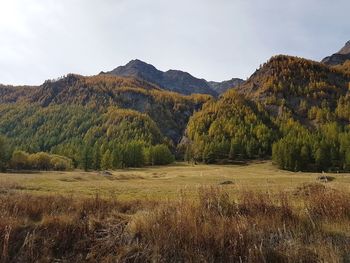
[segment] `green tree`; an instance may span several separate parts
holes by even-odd
[[[146,154],[145,158],[147,163],[151,165],[165,165],[174,162],[175,158],[174,156],[166,145],[155,145],[157,146],[152,146],[148,148],[145,150]]]
[[[113,159],[110,151],[109,149],[102,155],[101,164],[101,169],[105,170],[112,169],[113,167]]]
[[[344,160],[344,165],[343,163],[344,170],[349,171],[350,171],[350,147],[345,153]]]
[[[316,149],[315,154],[315,161],[318,171],[323,171],[328,169],[330,164],[329,152],[327,148],[324,144],[322,144]]]
[[[125,145],[124,153],[123,156],[123,160],[125,167],[140,167],[144,165],[144,149],[143,151],[144,146],[144,142],[140,141],[131,141]]]
[[[123,157],[122,148],[118,145],[114,147],[112,153],[112,159],[113,168],[114,168],[118,169],[123,168]]]
[[[311,161],[310,155],[310,151],[308,146],[304,145],[301,147],[300,154],[300,161],[301,159],[300,166],[301,170],[305,170],[307,168]]]
[[[92,168],[93,163],[91,162],[93,161],[92,150],[90,146],[86,144],[83,148],[82,152],[81,153],[81,158],[80,160],[82,168],[86,171],[87,171]]]
[[[94,148],[93,146],[93,151],[92,155],[93,159],[92,161],[93,165],[92,165],[94,170],[100,170],[101,168],[101,154],[100,147],[97,142],[96,144],[95,142]]]
[[[0,136],[0,171],[4,171],[6,169],[8,160],[9,152],[9,148],[6,138],[2,136]]]

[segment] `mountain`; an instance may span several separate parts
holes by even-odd
[[[345,61],[350,60],[350,41],[348,41],[342,49],[336,53],[323,59],[322,62],[328,65],[339,65],[344,63]]]
[[[285,113],[298,120],[311,125],[320,120],[310,119],[310,109],[319,109],[327,107],[332,111],[334,111],[340,98],[349,95],[349,87],[350,76],[345,72],[329,66],[302,58],[281,55],[273,57],[258,70],[242,85],[238,87],[238,92],[244,95],[254,101],[261,103],[272,116],[277,117]]]
[[[161,146],[189,160],[203,161],[207,163],[218,162],[235,162],[249,159],[270,158],[283,169],[295,171],[341,171],[350,170],[350,61],[334,66],[297,57],[279,55],[273,57],[259,68],[246,82],[236,79],[221,83],[198,79],[185,72],[173,70],[163,72],[137,59],[110,72],[88,77],[72,74],[56,80],[49,80],[39,86],[0,86],[0,133],[8,138],[12,147],[32,152],[43,151],[66,156],[72,159],[77,166],[88,162],[89,153],[103,154],[108,159],[112,154],[118,161],[116,167],[123,167],[119,154],[126,156],[131,160],[137,151],[152,153],[152,147]],[[348,45],[338,53],[341,54],[348,52]],[[196,92],[209,92],[216,97]],[[218,97],[215,96],[226,89],[229,89]],[[99,161],[101,156],[96,155],[95,159]],[[192,94],[185,95],[178,92]]]
[[[224,93],[218,100],[206,102],[200,111],[194,113],[190,120],[186,130],[188,144],[186,155],[207,163],[262,158],[271,158],[283,169],[295,171],[303,170],[316,171],[324,171],[329,169],[344,170],[350,170],[350,91],[349,87],[350,75],[343,70],[301,58],[281,55],[273,57],[259,69],[243,84]]]
[[[350,75],[350,60],[348,60],[346,61],[342,64],[334,66],[334,68],[335,68],[349,75]]]
[[[221,82],[217,82],[213,81],[208,82],[208,83],[212,89],[216,91],[219,94],[221,94],[225,92],[229,89],[235,87],[236,87],[244,83],[244,80],[237,78],[233,78],[233,79]]]
[[[0,103],[13,103],[23,101],[29,103],[36,103],[42,106],[47,106],[51,104],[68,104],[72,103],[84,105],[89,103],[93,103],[102,107],[107,106],[111,104],[111,99],[117,97],[117,93],[121,91],[125,87],[133,89],[141,88],[143,90],[154,90],[163,91],[155,85],[139,79],[123,77],[109,76],[100,76],[86,77],[75,74],[69,74],[66,76],[56,80],[48,80],[39,86],[8,86],[0,85]]]
[[[213,96],[216,96],[231,87],[234,87],[242,82],[238,79],[234,79],[230,81],[221,82],[208,82],[203,79],[199,79],[186,72],[178,70],[169,70],[165,72],[159,70],[152,65],[136,59],[131,61],[124,66],[120,66],[113,70],[108,72],[101,72],[101,74],[106,74],[118,76],[135,77],[155,84],[164,89],[187,95],[196,93],[203,94],[209,94]]]
[[[81,163],[81,155],[86,146],[96,149],[100,149],[104,152],[109,148],[111,153],[116,145],[136,141],[147,146],[161,144],[165,144],[172,148],[182,138],[188,122],[194,111],[198,111],[206,101],[213,99],[210,95],[195,94],[187,96],[164,90],[143,80],[127,77],[120,77],[109,75],[102,75],[87,77],[71,74],[58,80],[46,81],[43,85],[28,87],[0,86],[0,134],[4,135],[10,140],[13,147],[25,150],[29,152],[50,152],[70,157],[77,164]]]

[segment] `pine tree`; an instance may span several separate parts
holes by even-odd
[[[315,153],[315,161],[317,168],[319,171],[323,171],[327,169],[329,167],[330,163],[330,159],[328,155],[328,151],[325,145],[323,144],[321,144],[317,149]]]
[[[114,169],[118,169],[123,168],[123,158],[122,151],[121,147],[117,146],[115,146],[112,152],[112,165]]]
[[[345,152],[344,161],[344,165],[343,163],[344,169],[344,170],[349,171],[350,171],[350,148]]]
[[[5,170],[7,165],[9,152],[8,147],[7,141],[6,141],[5,137],[0,136],[0,171],[4,171]]]
[[[101,168],[101,154],[99,145],[96,143],[93,150],[93,169],[96,170],[100,170]]]
[[[87,171],[92,168],[92,150],[90,146],[89,145],[85,145],[83,148],[81,155],[81,162],[82,168],[86,171]]]
[[[111,153],[109,149],[103,154],[101,161],[101,168],[104,170],[112,169],[113,165],[113,161]]]

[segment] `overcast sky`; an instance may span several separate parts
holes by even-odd
[[[259,65],[275,54],[290,54],[318,60],[339,50],[350,37],[349,0],[293,0],[287,1],[273,0],[84,0],[0,0],[0,83],[9,84],[41,84],[44,80],[58,77],[71,72],[86,75],[93,75],[126,64],[129,60],[137,58],[152,64],[161,70],[180,69],[207,80],[225,80],[234,77],[246,78],[252,74]]]

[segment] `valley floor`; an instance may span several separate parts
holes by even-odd
[[[142,199],[160,200],[176,198],[180,192],[186,192],[187,194],[196,193],[198,188],[202,186],[220,186],[233,193],[248,190],[268,192],[293,191],[305,183],[318,183],[318,177],[326,175],[332,177],[332,181],[327,182],[328,186],[350,192],[350,173],[332,174],[308,173],[296,173],[280,170],[269,162],[257,162],[246,165],[190,165],[186,163],[179,163],[169,166],[150,167],[111,171],[111,175],[100,172],[86,172],[82,171],[64,172],[4,173],[0,175],[0,191],[11,191],[38,194],[68,194],[82,196],[93,196],[116,197],[121,200]]]
[[[330,174],[294,173],[279,170],[268,161],[243,166],[189,165],[182,163],[164,167],[153,167],[105,172],[60,172],[14,173],[0,174],[0,262],[132,262],[136,263],[153,262],[246,262],[254,263],[267,262],[350,262],[350,174]],[[326,183],[319,183],[318,176],[326,176],[333,180]]]

